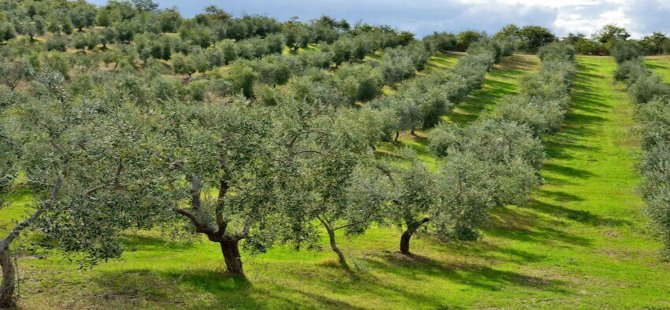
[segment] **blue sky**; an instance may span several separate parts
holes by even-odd
[[[387,24],[400,29],[415,32],[419,37],[435,31],[459,31],[467,29],[481,30],[492,33],[506,24],[513,23],[521,26],[530,24],[545,26],[562,37],[569,32],[579,32],[590,35],[606,24],[615,24],[626,27],[636,38],[657,31],[670,33],[670,0],[403,0],[210,0],[155,0],[162,8],[176,7],[186,16],[193,16],[211,3],[237,16],[245,14],[270,16],[284,21],[296,15],[303,20],[313,19],[325,14],[338,18],[344,18],[353,23],[359,20],[374,24]],[[104,4],[107,0],[92,0],[97,4]]]

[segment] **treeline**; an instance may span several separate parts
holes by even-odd
[[[304,24],[296,20],[280,23],[267,17],[233,17],[212,6],[192,19],[182,19],[174,10],[159,10],[152,1],[135,0],[95,7],[83,2],[55,1],[1,1],[3,28],[26,36],[11,38],[0,49],[0,154],[0,183],[3,193],[12,190],[19,175],[24,176],[36,203],[31,215],[16,225],[0,242],[0,264],[3,270],[0,305],[11,305],[13,292],[13,265],[7,261],[13,243],[27,227],[37,232],[33,240],[39,247],[60,249],[92,263],[122,255],[121,233],[127,229],[178,228],[186,221],[191,230],[220,245],[228,274],[244,277],[241,252],[260,253],[279,243],[299,248],[320,248],[320,226],[329,234],[329,245],[347,269],[347,256],[337,247],[336,231],[360,235],[373,225],[399,226],[400,253],[409,254],[412,235],[430,230],[440,237],[455,240],[475,240],[490,208],[524,201],[540,180],[538,171],[543,159],[540,136],[557,128],[566,107],[573,51],[558,43],[540,50],[544,70],[522,82],[522,95],[506,104],[505,112],[464,129],[439,124],[441,116],[482,85],[487,70],[518,47],[501,34],[490,37],[470,30],[456,36],[441,32],[422,40],[392,29],[361,24],[354,26],[325,17]],[[424,165],[410,152],[401,154],[403,165],[374,153],[380,143],[396,139],[400,132],[437,127],[431,135],[431,147],[439,156],[436,170]],[[454,68],[443,74],[417,77],[433,54],[453,50],[466,51]],[[539,48],[551,41],[544,30],[530,27],[524,29],[527,50]],[[30,24],[37,27],[43,18],[49,30],[45,42],[16,25]],[[396,90],[388,96],[382,93],[385,84]],[[106,32],[113,41],[97,41]],[[74,54],[66,49],[74,47],[83,50]]]
[[[387,129],[395,132],[394,141],[398,140],[401,131],[410,131],[413,135],[415,129],[430,129],[439,123],[441,116],[452,110],[454,106],[464,100],[471,91],[481,87],[486,73],[502,56],[502,52],[497,42],[489,39],[485,39],[469,46],[466,56],[461,57],[455,67],[444,75],[435,75],[416,78],[400,86],[397,92],[387,96],[383,96],[370,102],[370,106],[376,109],[389,110],[395,115],[395,122],[388,124]],[[397,64],[396,60],[391,62]]]
[[[620,41],[613,50],[613,55],[618,65],[615,75],[616,79],[625,83],[632,102],[637,104],[636,120],[641,124],[640,129],[642,138],[641,142],[643,153],[639,167],[643,178],[640,190],[647,205],[646,212],[657,229],[665,243],[664,254],[670,254],[670,168],[668,164],[670,160],[670,86],[664,83],[658,75],[654,74],[645,66],[641,57],[642,52],[636,42]]]
[[[444,159],[445,165],[467,169],[463,176],[464,180],[479,180],[474,184],[467,184],[472,195],[469,199],[480,199],[480,206],[499,207],[511,204],[523,204],[528,198],[533,189],[541,183],[540,170],[543,164],[544,154],[541,138],[543,134],[558,130],[569,105],[569,89],[575,73],[574,50],[562,43],[553,43],[541,49],[540,53],[543,64],[540,72],[526,76],[520,85],[520,94],[509,98],[491,117],[481,119],[466,127],[453,124],[441,124],[429,134],[430,150],[437,156]],[[486,219],[486,213],[484,208],[470,214],[469,224],[480,223]],[[467,227],[460,227],[458,236],[468,239],[476,238],[477,234]]]

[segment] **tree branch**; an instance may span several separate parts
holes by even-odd
[[[8,248],[12,241],[16,239],[24,229],[25,229],[37,218],[46,210],[52,206],[56,200],[60,192],[63,182],[65,172],[67,168],[63,168],[57,177],[55,181],[50,195],[48,199],[43,202],[34,212],[30,217],[24,220],[15,226],[8,234],[5,238],[0,241],[0,252],[4,251]]]

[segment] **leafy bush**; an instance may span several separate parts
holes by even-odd
[[[623,40],[616,40],[613,44],[611,50],[611,54],[615,59],[618,64],[620,64],[628,60],[632,60],[641,57],[642,53],[641,49],[637,43],[631,41]]]

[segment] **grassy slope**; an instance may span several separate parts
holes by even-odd
[[[655,73],[660,75],[666,83],[670,83],[670,56],[666,55],[660,56],[646,56],[644,59],[646,66],[655,72]]]
[[[503,59],[500,64],[495,65],[487,74],[485,81],[481,89],[473,91],[464,102],[460,104],[449,114],[444,119],[449,122],[465,124],[476,120],[480,114],[489,112],[508,95],[514,94],[518,93],[518,88],[519,78],[531,71],[538,70],[539,60],[535,55],[514,55]]]
[[[530,71],[536,71],[539,67],[539,60],[536,56],[528,55],[514,55],[505,58],[487,72],[482,88],[474,91],[452,111],[443,117],[443,121],[465,125],[475,120],[482,114],[491,112],[495,106],[503,100],[506,96],[518,93],[518,85],[521,77]],[[417,129],[415,137],[408,132],[402,132],[398,144],[386,144],[379,149],[394,154],[404,147],[409,146],[417,152],[417,156],[423,161],[431,165],[435,165],[435,159],[429,152],[427,148],[427,133]],[[429,64],[427,72],[432,73],[436,70],[436,65],[444,63],[449,64],[438,69],[447,70],[455,65],[456,58],[445,60],[433,58]],[[462,54],[453,53],[449,55],[457,56]]]
[[[670,307],[667,294],[670,289],[670,265],[659,262],[656,252],[660,245],[646,228],[645,219],[641,214],[642,202],[634,190],[638,179],[633,166],[639,150],[635,137],[630,134],[632,109],[621,86],[612,82],[611,74],[616,66],[610,58],[580,57],[572,109],[567,118],[564,131],[547,139],[549,159],[543,173],[547,183],[536,193],[534,202],[525,207],[510,207],[495,211],[482,242],[459,244],[442,242],[426,236],[412,242],[416,258],[408,259],[395,254],[399,232],[391,228],[373,229],[364,236],[341,240],[343,249],[361,270],[351,275],[335,267],[332,253],[293,252],[282,247],[256,257],[244,256],[251,285],[239,285],[215,272],[221,267],[221,258],[216,245],[207,243],[188,244],[164,241],[152,235],[134,236],[129,241],[129,249],[121,260],[100,265],[92,271],[82,271],[60,259],[24,260],[22,275],[30,281],[24,281],[22,305],[28,308],[66,307],[81,308],[137,307],[204,308],[278,308],[297,307],[320,308],[453,308],[466,307],[487,308],[619,308]]]

